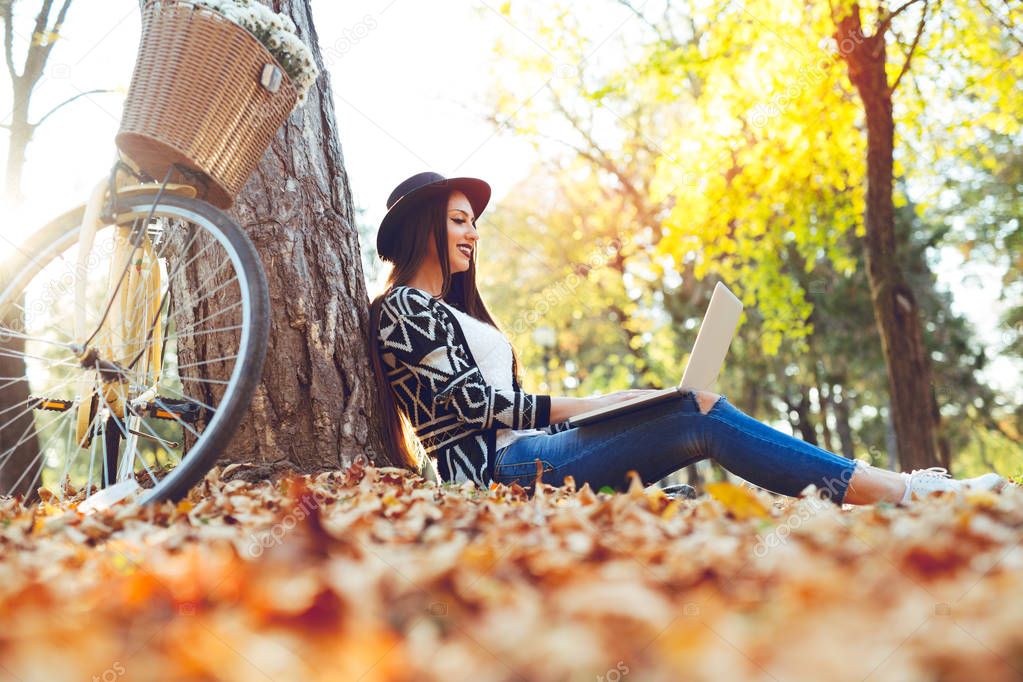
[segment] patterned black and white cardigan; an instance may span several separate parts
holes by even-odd
[[[388,378],[400,408],[408,417],[428,456],[435,457],[441,479],[448,482],[473,481],[485,489],[493,479],[496,430],[500,428],[526,429],[548,427],[550,423],[551,396],[520,391],[513,361],[513,390],[499,390],[486,383],[457,319],[439,300],[424,290],[403,285],[394,287],[382,301],[378,334],[378,344]]]

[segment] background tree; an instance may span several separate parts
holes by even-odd
[[[721,276],[745,297],[748,313],[729,357],[728,376],[720,387],[747,411],[771,421],[784,414],[795,432],[828,448],[894,466],[897,447],[889,377],[866,265],[865,232],[867,148],[863,114],[827,7],[783,2],[739,6],[724,2],[704,10],[688,4],[670,6],[658,18],[622,1],[636,19],[613,35],[587,26],[587,17],[562,7],[539,13],[515,3],[502,5],[506,18],[535,39],[521,51],[495,44],[501,76],[494,88],[495,125],[542,142],[559,142],[566,151],[560,162],[550,163],[555,182],[576,186],[575,223],[552,216],[550,203],[510,219],[510,233],[529,232],[521,241],[532,251],[546,241],[571,238],[594,245],[608,222],[633,238],[624,257],[628,290],[652,281],[649,296],[632,296],[633,308],[649,319],[674,314],[673,325],[694,324],[702,313],[699,284]],[[975,345],[965,322],[951,311],[951,298],[939,291],[926,256],[944,244],[945,227],[920,204],[908,207],[908,184],[925,177],[935,165],[905,166],[931,138],[922,109],[942,82],[928,75],[933,66],[951,59],[953,45],[944,33],[960,17],[947,8],[942,21],[921,35],[903,86],[914,88],[896,114],[911,143],[892,155],[892,190],[895,254],[889,266],[901,273],[927,323],[920,326],[922,349],[936,379],[927,383],[926,419],[940,425],[940,413],[967,417],[965,434],[982,420],[965,405],[978,387]],[[971,51],[959,60],[969,77],[990,72],[985,66],[1014,53],[1005,43],[1003,22],[969,10]],[[1011,79],[988,77],[976,87],[943,92],[948,101],[980,101],[984,110],[1001,114],[1022,109],[1005,88]],[[613,352],[580,372],[623,378],[627,385],[645,385],[629,370],[631,361]],[[890,20],[893,44],[919,22],[904,11]],[[954,434],[943,427],[934,435],[934,453],[957,452]],[[653,289],[681,274],[685,284],[679,297]],[[618,212],[594,222],[586,217],[615,202],[606,196],[619,196]],[[603,341],[581,333],[574,346],[600,348]],[[580,165],[588,165],[595,179],[579,184]],[[599,51],[614,50],[615,38],[621,38],[617,51],[602,66]],[[567,324],[571,336],[586,329],[577,317]],[[949,149],[956,164],[969,162]],[[927,464],[902,460],[905,468]],[[504,273],[523,282],[518,271]],[[644,346],[659,343],[646,335]]]
[[[58,10],[53,0],[43,0],[31,25],[31,34],[22,41],[15,25],[15,5],[24,6],[14,0],[0,0],[0,18],[4,31],[3,41],[5,62],[11,87],[11,100],[10,121],[2,125],[9,133],[5,178],[5,192],[8,205],[17,204],[22,198],[22,177],[28,148],[37,129],[57,111],[81,98],[94,94],[111,92],[106,89],[93,89],[77,93],[53,106],[33,122],[30,118],[33,93],[44,78],[51,53],[61,34],[72,0],[63,0]],[[26,43],[19,73],[17,54],[20,42]]]
[[[855,3],[832,14],[836,26],[834,37],[862,103],[866,125],[866,194],[864,216],[866,270],[889,378],[892,411],[899,461],[906,469],[936,465],[951,466],[946,452],[938,451],[936,439],[940,424],[940,414],[934,407],[931,361],[925,345],[918,301],[899,264],[900,245],[896,238],[893,192],[895,131],[893,96],[907,71],[926,26],[930,7],[928,0],[923,0],[919,23],[894,79],[889,74],[889,29],[896,15],[918,2],[909,0],[895,10],[889,10],[884,2],[877,9],[879,20],[872,33],[865,33],[860,5]]]
[[[54,4],[52,0],[44,0],[36,13],[29,38],[21,42],[15,23],[15,0],[0,0],[0,21],[3,25],[3,39],[4,59],[11,89],[9,122],[2,125],[8,130],[8,150],[5,169],[5,205],[9,211],[20,203],[22,178],[27,149],[35,131],[49,116],[84,93],[62,102],[34,122],[30,121],[30,108],[33,92],[43,77],[50,54],[57,41],[72,0],[64,0],[53,17]],[[0,415],[14,406],[25,404],[28,398],[28,384],[12,378],[25,376],[26,367],[21,355],[24,351],[24,341],[20,339],[0,339],[0,377],[12,377],[0,381]],[[27,431],[33,417],[30,411],[13,423],[6,433],[0,432],[0,453],[14,447],[19,435]],[[35,456],[37,444],[33,435],[9,454],[11,461],[28,463]],[[0,319],[0,325],[16,330],[23,329],[20,317]],[[19,73],[17,54],[20,42],[26,43]],[[34,483],[27,480],[21,490],[31,492]],[[20,468],[16,466],[5,468],[6,473]]]

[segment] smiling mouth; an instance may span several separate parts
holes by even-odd
[[[468,258],[471,258],[472,248],[466,245],[458,245],[457,248],[460,252]]]

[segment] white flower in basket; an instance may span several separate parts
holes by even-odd
[[[311,51],[296,34],[297,29],[290,17],[275,12],[268,7],[254,0],[189,0],[195,5],[212,10],[252,33],[274,57],[291,79],[298,93],[296,108],[304,103],[307,93],[319,74]]]

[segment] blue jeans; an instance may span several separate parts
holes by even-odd
[[[694,392],[687,391],[671,399],[597,422],[556,433],[525,436],[498,450],[495,456],[495,482],[510,484],[514,481],[527,488],[535,482],[537,458],[543,463],[542,482],[561,486],[565,476],[571,475],[579,488],[586,482],[595,490],[607,485],[622,492],[628,487],[627,470],[635,469],[644,485],[649,485],[682,468],[709,457],[730,472],[760,487],[789,496],[796,496],[809,484],[815,484],[822,495],[840,505],[857,463],[781,432],[752,418],[730,404],[722,395],[706,414],[701,413]]]

